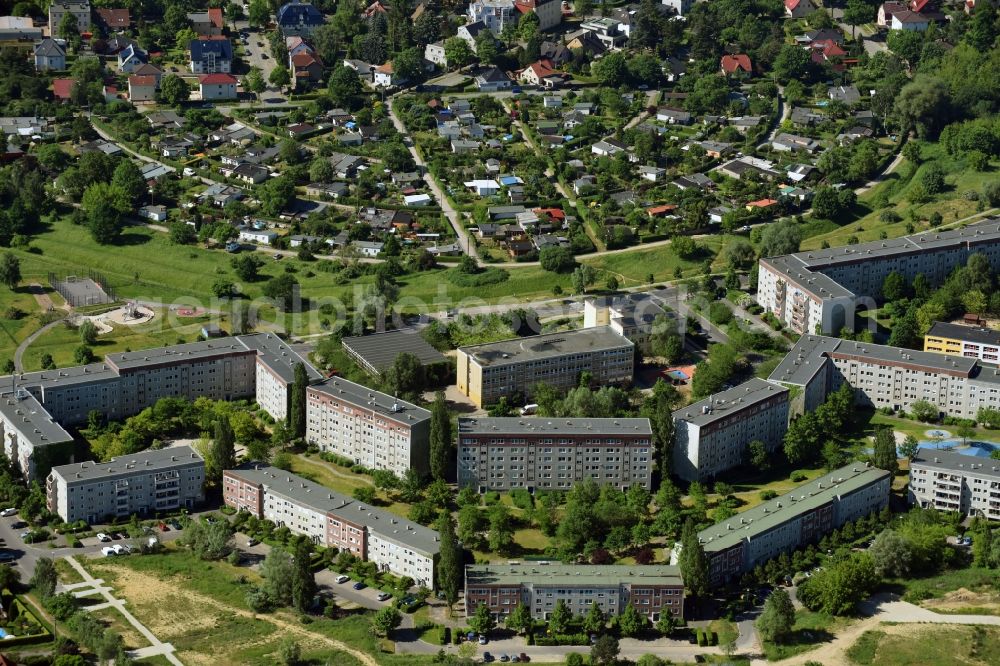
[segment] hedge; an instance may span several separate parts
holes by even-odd
[[[30,645],[46,643],[52,640],[52,634],[39,620],[35,615],[19,598],[15,597],[11,603],[10,611],[9,615],[12,621],[18,618],[23,618],[27,624],[36,626],[40,632],[26,635],[19,635],[13,638],[5,638],[1,644],[5,647],[12,647],[22,645]],[[8,595],[10,591],[5,590],[5,591]]]
[[[533,643],[538,646],[577,646],[590,644],[590,637],[586,634],[568,634],[564,635],[544,636],[536,636]]]

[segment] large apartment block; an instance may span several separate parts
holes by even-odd
[[[66,522],[82,520],[92,524],[108,519],[124,519],[134,514],[147,515],[184,508],[190,509],[204,502],[205,462],[190,446],[145,451],[137,454],[117,457],[103,463],[86,462],[53,467],[46,481],[48,509],[57,514]]]
[[[803,335],[770,376],[769,381],[805,388],[803,409],[810,411],[823,402],[829,392],[846,382],[855,389],[855,403],[871,407],[907,411],[915,401],[924,400],[936,406],[942,415],[975,420],[980,407],[1000,408],[1000,369],[974,358],[941,354],[812,335]]]
[[[789,390],[756,377],[742,384],[677,410],[673,414],[675,429],[675,443],[673,457],[673,472],[681,478],[691,481],[711,478],[746,461],[749,444],[755,440],[763,442],[767,449],[772,451],[780,445],[788,425],[789,411]]]
[[[388,469],[401,478],[412,467],[423,474],[429,473],[429,448],[430,412],[407,402],[340,378],[334,378],[307,388],[307,439],[323,450],[348,458],[370,469]]]
[[[657,320],[662,316],[665,324],[677,330],[677,321],[673,313],[668,313],[647,294],[629,294],[615,298],[607,297],[587,298],[584,303],[584,329],[599,326],[608,326],[616,333],[630,340],[644,353],[649,353],[651,340]]]
[[[960,229],[922,232],[911,236],[843,247],[805,251],[793,254],[760,259],[757,302],[796,332],[833,334],[844,328],[853,330],[856,307],[880,296],[884,280],[891,272],[898,272],[911,282],[920,273],[933,284],[941,284],[952,270],[966,263],[973,254],[983,254],[995,269],[1000,268],[1000,218],[992,218]]]
[[[888,505],[892,477],[887,471],[871,467],[864,463],[855,462],[796,488],[790,492],[727,519],[699,532],[698,537],[709,559],[709,577],[711,586],[723,585],[773,558],[819,540],[823,536],[849,522],[880,510]],[[672,563],[676,563],[680,550],[678,543],[672,555]]]
[[[457,350],[457,386],[462,393],[468,396],[478,406],[495,404],[502,397],[519,393],[529,398],[534,387],[539,381],[563,391],[577,386],[583,373],[589,373],[596,384],[624,384],[632,379],[634,364],[634,343],[604,325],[592,328],[512,339],[498,342],[462,347]]]
[[[480,604],[485,604],[496,618],[501,620],[509,615],[518,604],[524,604],[535,620],[548,620],[558,601],[563,601],[575,616],[585,615],[595,601],[608,616],[620,615],[630,602],[642,615],[656,623],[664,613],[679,618],[683,616],[684,586],[679,567],[662,565],[616,566],[564,564],[544,562],[526,562],[518,564],[496,565],[467,565],[465,570],[466,616],[472,616]]]
[[[434,563],[439,550],[439,537],[436,531],[331,490],[301,477],[273,467],[251,463],[224,472],[223,495],[225,504],[237,510],[247,511],[258,518],[267,519],[296,533],[306,535],[319,545],[350,551],[363,560],[374,562],[383,571],[412,578],[417,585],[434,586]]]
[[[18,374],[0,378],[0,429],[3,433],[4,451],[28,479],[46,477],[51,466],[71,462],[72,438],[62,427],[85,423],[91,411],[97,411],[110,420],[120,420],[136,414],[165,397],[181,397],[192,401],[200,397],[218,400],[255,399],[275,419],[285,418],[295,364],[304,363],[311,381],[321,378],[319,373],[274,334],[261,334],[220,338],[197,342],[107,355],[103,361],[81,366]]]
[[[611,484],[622,489],[638,484],[650,490],[653,465],[652,433],[649,420],[644,418],[579,418],[567,419],[524,417],[497,417],[493,418],[460,418],[458,422],[458,484],[476,487],[481,492],[510,490],[514,488],[525,488],[529,490],[567,490],[588,477],[601,484]]]
[[[974,358],[994,364],[1000,362],[1000,331],[978,326],[968,326],[935,321],[924,337],[924,351],[964,357]]]
[[[1000,521],[1000,461],[969,456],[949,451],[921,449],[910,462],[909,485],[909,497],[911,502],[923,508],[930,508],[945,511],[957,511],[963,515],[984,517],[992,521]]]

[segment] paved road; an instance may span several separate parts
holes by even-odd
[[[455,232],[460,248],[479,262],[480,260],[476,247],[472,242],[466,229],[461,214],[454,209],[434,178],[407,132],[405,126],[396,113],[394,107],[396,100],[395,95],[389,99],[388,109],[390,118],[397,131],[406,139],[405,143],[414,161],[420,168],[424,180]]]
[[[884,181],[886,177],[897,169],[904,159],[902,152],[900,150],[896,155],[892,161],[883,172],[879,173],[871,180],[864,185],[855,189],[855,195],[862,195]]]
[[[278,88],[272,86],[268,83],[270,75],[278,63],[270,53],[270,46],[265,34],[253,28],[249,35],[248,43],[244,48],[244,61],[251,67],[258,67],[261,71],[267,88],[260,96],[260,100],[270,103],[272,99],[284,104],[286,100]],[[248,21],[242,20],[232,22],[237,31],[250,29]],[[258,46],[259,41],[263,46]],[[266,54],[266,58],[262,57]]]

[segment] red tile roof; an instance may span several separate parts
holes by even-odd
[[[221,73],[214,73],[201,76],[199,80],[202,85],[210,85],[214,84],[218,85],[227,84],[233,84],[237,83],[237,79],[229,74]]]
[[[156,77],[152,75],[134,75],[129,77],[128,82],[130,86],[155,86],[156,82]]]
[[[794,11],[798,7],[802,0],[784,0],[784,6],[790,11]]]
[[[747,208],[755,207],[758,208],[764,208],[772,206],[778,203],[775,199],[763,199],[756,201],[748,202],[746,205]]]
[[[752,71],[752,64],[748,55],[744,54],[737,54],[733,55],[724,55],[721,59],[721,69],[727,74],[732,74],[739,70],[749,73]]]
[[[677,209],[677,206],[672,204],[662,204],[664,205],[654,206],[646,209],[648,214],[651,216],[655,216],[664,214],[669,213]]]
[[[224,27],[223,13],[221,8],[209,8],[207,11],[209,19],[214,27],[221,29]]]
[[[65,100],[69,99],[73,84],[75,83],[75,79],[69,78],[59,78],[53,80],[53,94],[56,99]]]
[[[114,9],[101,7],[95,9],[101,21],[107,26],[113,28],[125,28],[130,26],[131,22],[129,9]]]
[[[294,66],[299,67],[307,67],[318,62],[317,58],[313,55],[309,53],[300,53],[293,56],[291,60]]]

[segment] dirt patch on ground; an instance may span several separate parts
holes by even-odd
[[[297,639],[304,650],[334,648],[350,654],[366,666],[379,666],[373,657],[341,642],[311,631],[296,622],[283,619],[280,615],[258,615],[233,607],[171,581],[123,567],[116,567],[114,586],[116,595],[126,599],[135,614],[162,642],[173,643],[182,662],[195,666],[216,666],[233,663],[230,647],[222,637],[228,635],[230,640],[237,641],[240,649],[277,642],[278,638],[291,634]],[[256,635],[251,631],[227,631],[227,625],[246,628],[249,620],[257,620]],[[259,622],[276,627],[279,631],[271,632]],[[204,632],[211,640],[200,640],[198,632]]]
[[[1000,611],[1000,594],[988,590],[980,592],[975,592],[963,587],[948,593],[940,598],[926,600],[922,601],[920,605],[936,611],[944,611],[970,607]]]
[[[28,289],[35,299],[41,311],[46,312],[51,311],[54,307],[53,301],[41,284],[33,283],[28,285]]]

